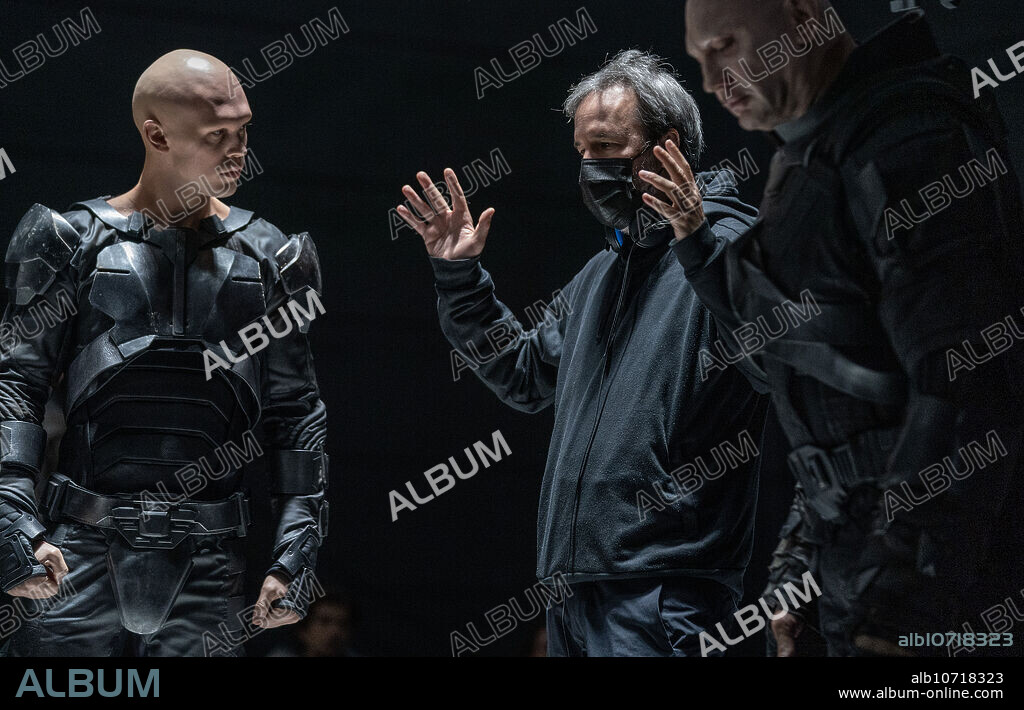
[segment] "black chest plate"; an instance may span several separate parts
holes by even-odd
[[[61,467],[71,477],[101,492],[151,490],[157,485],[176,492],[182,488],[178,473],[186,467],[210,466],[212,484],[192,496],[216,498],[230,493],[237,482],[231,467],[224,468],[218,458],[224,444],[238,440],[260,418],[258,358],[248,358],[230,372],[221,371],[207,381],[202,353],[206,348],[219,350],[221,341],[236,352],[240,345],[238,331],[266,314],[266,295],[258,260],[225,246],[226,239],[188,230],[172,229],[146,235],[144,241],[123,240],[100,248],[88,291],[89,307],[82,313],[93,322],[79,324],[78,334],[90,333],[68,369],[68,431],[62,444]]]
[[[252,258],[224,247],[200,248],[189,240],[190,233],[180,230],[169,230],[161,233],[159,242],[120,242],[106,247],[99,253],[90,299],[93,306],[116,322],[110,333],[111,340],[118,346],[144,336],[172,337],[199,340],[209,347],[224,339],[229,345],[240,329],[265,314],[264,289],[258,262]]]

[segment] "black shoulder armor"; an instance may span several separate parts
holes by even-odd
[[[308,287],[318,294],[322,294],[320,266],[315,246],[308,233],[304,232],[293,236],[274,254],[278,267],[281,283],[286,293],[290,295],[303,290]]]
[[[32,206],[18,224],[11,239],[6,258],[5,284],[11,292],[15,305],[26,305],[37,295],[45,292],[53,282],[58,272],[68,264],[81,239],[74,227],[55,211],[37,203]]]

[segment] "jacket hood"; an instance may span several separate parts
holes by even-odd
[[[704,213],[711,224],[724,217],[746,217],[756,220],[757,214],[756,208],[743,202],[739,197],[738,184],[735,174],[730,170],[725,169],[698,173],[697,178],[703,182]]]

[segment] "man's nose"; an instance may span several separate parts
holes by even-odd
[[[713,94],[717,92],[724,82],[723,68],[717,60],[711,59],[707,59],[701,64],[703,84],[703,88],[706,93]]]

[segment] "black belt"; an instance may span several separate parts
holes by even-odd
[[[789,454],[788,461],[791,471],[802,486],[809,506],[825,520],[836,520],[840,515],[840,506],[848,490],[856,485],[876,481],[885,475],[889,455],[895,445],[899,435],[899,429],[875,429],[862,432],[840,446],[829,448],[807,445],[797,448]]]
[[[62,474],[52,474],[46,486],[42,505],[51,522],[68,519],[93,527],[118,530],[134,548],[173,548],[188,535],[234,535],[244,537],[251,522],[247,499],[240,491],[224,500],[211,502],[197,501],[166,502],[129,495],[107,495],[95,493],[78,485]]]

